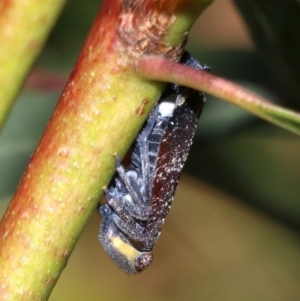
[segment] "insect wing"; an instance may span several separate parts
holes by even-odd
[[[204,97],[195,90],[187,89],[188,94],[184,102],[176,107],[173,115],[169,122],[161,143],[158,155],[155,174],[151,194],[151,199],[152,209],[146,224],[146,232],[148,235],[147,247],[151,249],[155,244],[160,232],[160,230],[169,211],[183,166],[187,158],[197,126],[204,103]]]

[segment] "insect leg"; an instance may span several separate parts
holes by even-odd
[[[130,216],[126,216],[126,221],[122,220],[116,213],[113,218],[114,222],[119,230],[120,230],[126,235],[133,240],[137,242],[143,243],[145,237],[143,233],[144,231],[144,227],[142,226],[137,222]]]
[[[116,215],[125,223],[126,223],[131,226],[135,223],[135,221],[133,217],[128,211],[125,205],[123,204],[127,201],[123,201],[127,198],[131,198],[129,194],[122,196],[115,192],[116,191],[112,189],[110,190],[106,190],[105,192],[107,196],[107,201],[109,206],[114,210],[115,214]]]
[[[133,200],[139,203],[140,200],[142,196],[141,195],[139,189],[134,189],[137,187],[133,187],[132,182],[125,171],[124,167],[121,164],[121,162],[119,156],[116,155],[115,160],[116,158],[116,164],[117,168],[116,169],[126,188],[130,195],[132,196]]]
[[[138,206],[134,203],[130,194],[129,193],[123,194],[122,194],[118,192],[114,189],[106,189],[105,192],[107,198],[107,202],[114,210],[120,217],[122,220],[126,221],[126,217],[129,215],[137,219],[142,220],[147,220],[148,217],[150,213],[150,207],[144,205]]]
[[[144,227],[139,224],[134,218],[134,214],[132,214],[131,209],[135,210],[136,206],[130,206],[130,202],[132,205],[132,202],[130,194],[122,195],[118,193],[115,189],[107,189],[105,191],[107,198],[108,205],[114,210],[113,220],[117,228],[126,234],[130,238],[142,243],[144,235],[143,236]]]
[[[142,174],[142,177],[145,184],[145,190],[146,197],[149,203],[149,201],[151,196],[150,177],[150,170],[149,151],[149,147],[148,140],[156,121],[157,121],[157,117],[159,112],[159,108],[157,107],[156,107],[153,112],[148,119],[146,127],[144,128],[142,132],[139,136],[137,140],[138,145],[139,149],[140,158]]]
[[[143,220],[147,219],[151,209],[145,200],[146,197],[144,192],[145,188],[145,183],[139,177],[138,173],[134,170],[130,170],[126,172],[120,162],[120,157],[116,156],[117,171],[122,181],[123,181],[124,185],[128,192],[127,197],[121,196],[114,197],[110,200],[110,204],[115,208],[120,207],[126,209],[130,215],[138,219]]]
[[[118,266],[125,271],[130,274],[135,274],[142,271],[150,265],[152,261],[152,252],[146,252],[140,251],[135,247],[133,246],[123,233],[119,230],[114,222],[114,218],[116,215],[116,213],[112,211],[109,205],[104,205],[100,207],[100,212],[102,216],[101,228],[98,236],[101,243],[104,249],[107,253]]]

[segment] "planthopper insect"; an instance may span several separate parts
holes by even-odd
[[[193,89],[172,84],[168,84],[165,91],[150,115],[145,125],[137,139],[136,144],[131,156],[131,163],[125,167],[121,165],[119,157],[116,157],[117,172],[109,187],[105,191],[107,203],[99,208],[102,218],[99,235],[99,239],[104,249],[116,264],[129,274],[134,274],[142,271],[150,265],[153,258],[152,251],[160,234],[161,228],[170,209],[182,169],[188,155],[201,112],[205,101],[204,94]],[[208,70],[209,68],[200,66],[186,51],[180,62],[197,69]]]

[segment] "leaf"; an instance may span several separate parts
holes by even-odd
[[[299,33],[300,23],[300,2],[296,0],[234,0],[234,2],[246,21],[253,39],[257,47],[274,68],[275,72],[287,88],[286,92],[290,98],[298,100],[298,108],[300,93],[299,85],[300,79],[300,61],[299,57],[300,49],[300,37]]]

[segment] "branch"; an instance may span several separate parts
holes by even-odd
[[[46,300],[54,286],[89,217],[96,206],[104,187],[109,181],[115,170],[114,153],[122,157],[129,147],[162,91],[165,85],[147,80],[137,74],[133,62],[139,56],[147,52],[156,53],[175,60],[179,59],[186,36],[186,32],[209,1],[190,0],[153,0],[139,1],[105,0],[98,15],[53,115],[0,225],[0,297],[6,301]],[[168,41],[168,34],[172,33],[172,40]]]
[[[0,3],[0,91],[0,131],[4,123],[22,85],[31,66],[41,49],[66,0],[2,0]]]

